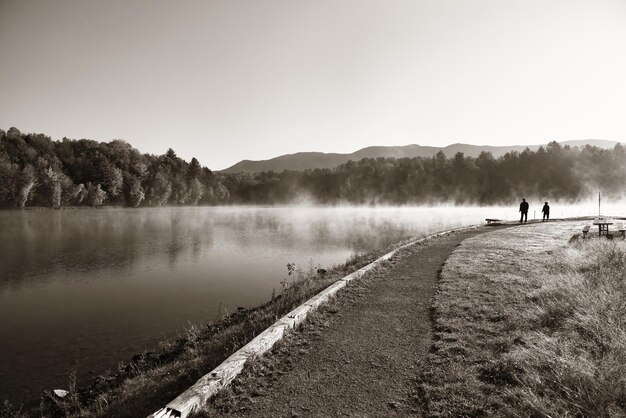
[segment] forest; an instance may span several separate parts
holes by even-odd
[[[178,157],[172,149],[160,156],[141,153],[124,141],[114,140],[107,143],[84,139],[54,141],[42,134],[23,134],[15,127],[6,131],[0,130],[0,206],[6,208],[84,206],[126,206],[130,207],[176,205],[257,204],[271,205],[304,202],[318,204],[428,204],[444,202],[462,204],[492,204],[517,202],[520,197],[554,200],[575,201],[597,191],[620,198],[626,189],[626,151],[620,143],[610,150],[589,146],[572,148],[553,142],[535,151],[512,152],[496,159],[489,153],[481,153],[476,159],[459,153],[449,158],[442,152],[432,157],[366,159],[348,162],[333,169],[232,174],[216,173],[201,165],[195,157],[189,163]]]
[[[124,141],[116,140],[107,143],[84,139],[78,140],[63,139],[55,142],[43,134],[22,134],[17,128],[11,128],[6,132],[0,129],[0,206],[7,208],[22,208],[29,206],[59,208],[65,206],[91,206],[96,207],[104,205],[137,207],[146,206],[214,204],[228,201],[228,192],[208,168],[203,168],[195,157],[189,163],[178,157],[172,149],[160,156],[142,154]]]
[[[511,152],[497,159],[485,151],[476,158],[466,157],[460,152],[448,159],[442,151],[431,158],[381,158],[350,161],[333,169],[319,169],[304,171],[263,172],[255,175],[244,173],[225,176],[223,181],[230,194],[231,203],[252,203],[271,204],[279,202],[306,201],[319,204],[387,204],[391,205],[451,203],[462,204],[516,204],[522,197],[547,200],[577,201],[599,191],[611,196],[621,197],[626,190],[626,152],[620,143],[613,150],[589,146],[572,148],[552,142],[536,151]]]

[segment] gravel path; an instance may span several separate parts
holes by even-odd
[[[436,289],[438,273],[450,252],[463,240],[484,232],[484,228],[445,235],[403,250],[386,265],[375,270],[340,293],[336,300],[317,313],[297,331],[289,335],[272,350],[270,354],[252,363],[232,385],[209,404],[208,410],[200,416],[251,416],[255,417],[336,416],[366,417],[418,414],[411,399],[415,389],[415,379],[431,345],[431,328],[430,309]]]

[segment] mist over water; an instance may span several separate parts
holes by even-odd
[[[485,217],[517,220],[517,207],[459,207],[443,205],[438,207],[247,207],[169,208],[0,212],[0,359],[0,399],[22,401],[39,397],[41,390],[67,386],[67,376],[73,371],[84,377],[91,371],[100,373],[137,353],[153,348],[161,339],[175,337],[189,322],[206,323],[215,319],[220,304],[229,311],[266,302],[286,276],[286,264],[292,261],[305,270],[310,265],[326,267],[342,263],[352,254],[383,248],[398,241],[460,226],[483,223]],[[597,200],[574,205],[562,205],[552,202],[552,218],[598,214]],[[621,202],[605,202],[602,214],[618,216],[623,213]],[[529,219],[541,217],[541,202],[530,202]]]

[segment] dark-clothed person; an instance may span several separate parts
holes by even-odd
[[[529,208],[529,205],[523,197],[519,210],[521,214],[520,221],[520,223],[524,222],[525,224],[527,221],[528,212]]]
[[[549,220],[549,216],[550,208],[547,201],[545,203],[542,209],[543,217],[542,221],[544,221],[544,222]]]

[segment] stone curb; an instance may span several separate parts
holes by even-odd
[[[412,241],[393,250],[358,270],[338,280],[288,313],[232,355],[210,372],[202,377],[192,386],[162,408],[152,414],[147,418],[185,418],[190,413],[205,403],[213,396],[223,389],[237,376],[241,373],[246,362],[251,358],[262,355],[271,349],[275,343],[282,339],[286,332],[303,322],[308,315],[330,300],[341,289],[352,281],[360,278],[367,272],[395,255],[398,251],[416,244],[441,236],[456,232],[480,228],[483,225],[472,225],[472,226],[457,228],[437,233]]]

